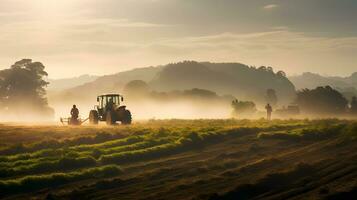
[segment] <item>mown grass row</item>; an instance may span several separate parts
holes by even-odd
[[[336,125],[326,128],[311,128],[298,129],[294,126],[288,125],[277,126],[276,125],[266,128],[244,128],[221,130],[215,130],[211,132],[206,131],[210,129],[201,130],[198,132],[183,133],[178,137],[179,134],[163,129],[156,132],[145,135],[133,136],[113,141],[108,141],[100,144],[86,145],[82,145],[65,149],[54,149],[52,153],[50,150],[43,150],[30,154],[37,159],[21,160],[13,159],[16,161],[0,162],[0,177],[4,178],[29,174],[46,173],[57,171],[67,171],[72,169],[99,166],[105,164],[130,162],[158,157],[172,154],[184,151],[190,150],[190,145],[196,148],[206,143],[209,144],[209,138],[215,138],[211,141],[219,142],[221,137],[229,134],[230,132],[234,133],[242,131],[247,133],[252,132],[257,132],[267,130],[269,131],[280,130],[275,132],[263,133],[258,136],[261,138],[267,138],[271,137],[285,139],[289,138],[292,139],[296,138],[309,139],[325,137],[340,132],[342,125]],[[293,128],[286,133],[287,127],[291,126]],[[46,156],[40,160],[41,156]],[[12,157],[7,157],[10,161]],[[285,131],[280,131],[282,129]]]
[[[38,156],[42,155],[51,156],[44,159],[34,159],[25,161],[7,162],[0,163],[0,178],[6,178],[30,174],[48,173],[58,171],[67,171],[79,168],[83,168],[115,163],[124,163],[150,159],[169,155],[197,148],[214,142],[218,142],[226,136],[231,135],[240,136],[236,133],[242,133],[247,134],[267,130],[276,130],[287,129],[286,125],[278,126],[275,125],[264,129],[255,127],[253,128],[246,128],[214,130],[210,132],[206,132],[213,129],[207,129],[196,132],[183,133],[178,137],[179,134],[162,129],[159,131],[145,135],[137,136],[131,136],[127,138],[105,142],[100,144],[86,145],[82,145],[64,150],[55,149],[54,152],[49,153],[49,151],[42,150],[39,152],[35,152],[32,156]]]
[[[1,168],[0,171],[0,178],[4,178],[17,176],[21,176],[31,174],[37,174],[61,171],[65,172],[66,171],[95,166],[97,165],[97,161],[94,158],[90,157],[71,158],[67,157],[62,158],[58,160],[52,161],[39,162],[34,164],[21,166],[20,167],[6,168]]]
[[[123,146],[134,144],[139,142],[143,142],[151,139],[155,139],[159,137],[177,137],[177,132],[181,130],[172,131],[167,129],[160,129],[158,130],[152,130],[152,132],[144,134],[142,133],[137,133],[133,135],[123,138],[119,139],[115,139],[99,143],[91,144],[80,144],[76,146],[69,146],[61,147],[54,145],[53,147],[39,150],[34,152],[28,153],[22,153],[3,156],[0,156],[0,162],[14,162],[20,160],[25,160],[34,159],[42,157],[52,157],[60,155],[64,155],[67,151],[84,152],[89,152],[95,149],[109,149],[114,147]],[[109,139],[112,136],[108,136]]]
[[[66,147],[60,146],[51,146],[45,149],[43,149],[30,153],[22,153],[13,155],[1,156],[0,157],[0,162],[5,162],[21,160],[32,159],[42,157],[49,157],[63,154],[64,150],[68,150],[81,151],[90,150],[94,148],[108,148],[116,146],[126,145],[131,144],[145,140],[144,139],[144,137],[136,136],[131,136],[126,138],[107,141],[102,143],[89,145],[90,144],[80,144],[76,146],[64,146]]]
[[[193,150],[204,147],[211,144],[218,143],[228,138],[241,136],[244,134],[251,134],[258,133],[259,129],[255,128],[238,128],[240,129],[224,130],[217,132],[206,132],[202,133],[192,132],[185,135],[181,137],[174,142],[143,149],[132,151],[111,154],[109,155],[104,155],[100,157],[100,162],[105,164],[114,163],[125,163],[130,162],[147,160],[164,157],[170,155],[188,151]]]
[[[43,149],[36,152],[4,156],[0,156],[0,168],[2,165],[11,166],[11,165],[15,166],[21,163],[26,164],[30,164],[36,159],[41,160],[38,158],[47,158],[52,161],[55,158],[60,158],[74,152],[79,156],[87,156],[91,155],[97,158],[98,157],[103,154],[118,153],[127,150],[134,150],[140,148],[150,147],[154,145],[162,144],[166,142],[173,141],[178,138],[180,134],[183,134],[185,130],[177,130],[173,131],[165,129],[160,129],[158,130],[153,130],[152,133],[138,136],[134,135],[121,139],[103,142],[103,143],[88,145],[80,145],[72,147],[57,149],[58,148]],[[28,159],[28,162],[24,161]]]
[[[340,134],[341,130],[346,126],[343,125],[336,125],[331,127],[317,128],[307,128],[297,129],[289,131],[279,131],[267,132],[263,132],[258,135],[258,138],[265,139],[278,139],[293,140],[297,141],[298,140],[319,140],[328,138],[331,136]]]
[[[144,136],[130,136],[124,139],[116,140],[94,145],[90,145],[74,147],[63,149],[49,149],[43,150],[29,154],[24,155],[24,154],[13,156],[2,157],[2,159],[0,162],[0,168],[19,167],[22,165],[31,166],[35,163],[51,163],[64,157],[93,157],[97,159],[102,155],[116,153],[133,150],[151,147],[167,143],[172,142],[178,137],[170,133],[170,135],[161,133],[161,132]]]
[[[100,159],[102,155],[106,155],[121,152],[126,152],[136,151],[139,149],[144,149],[152,147],[159,145],[167,144],[175,140],[164,138],[163,139],[153,140],[148,141],[120,147],[116,147],[111,149],[104,149],[102,150],[94,149],[86,155],[83,156],[79,154],[72,152],[67,154],[63,157],[59,158],[48,159],[48,158],[41,160],[42,159],[37,159],[22,161],[17,161],[13,163],[4,163],[0,164],[0,178],[5,178],[14,176],[18,176],[27,174],[46,173],[56,171],[65,171],[80,168],[90,167],[102,164]]]
[[[93,136],[82,136],[69,139],[59,140],[46,140],[34,143],[26,144],[19,143],[0,150],[0,162],[7,156],[12,155],[19,155],[21,159],[30,158],[32,157],[27,154],[43,150],[67,148],[79,146],[78,148],[91,148],[92,145],[108,142],[124,138],[127,135],[133,135],[137,136],[142,135],[146,135],[161,129],[161,127],[165,127],[165,129],[174,132],[196,131],[199,129],[209,131],[225,127],[237,128],[238,127],[266,127],[278,125],[304,125],[310,123],[308,120],[303,121],[301,120],[276,120],[271,122],[264,120],[236,120],[230,119],[232,120],[151,120],[150,122],[129,127],[110,129],[102,131],[99,129],[97,134]]]
[[[261,132],[258,136],[258,138],[263,139],[279,139],[297,141],[311,141],[327,139],[333,137],[343,136],[341,138],[357,139],[357,123],[337,123],[339,124],[323,125],[317,126],[313,126],[286,131],[286,130],[279,131]]]
[[[199,149],[226,140],[245,135],[263,133],[259,134],[259,138],[275,138],[283,137],[283,139],[298,138],[305,140],[323,139],[337,135],[347,136],[349,138],[357,138],[357,123],[347,123],[315,122],[310,124],[293,122],[292,124],[286,123],[280,124],[273,123],[269,126],[259,127],[260,126],[240,127],[210,127],[208,123],[205,127],[182,127],[178,129],[170,128],[152,130],[145,134],[140,134],[101,143],[80,145],[57,149],[43,149],[37,152],[30,153],[28,157],[22,157],[22,154],[6,156],[0,162],[0,176],[3,180],[0,181],[0,193],[13,193],[39,189],[47,187],[52,187],[87,179],[96,178],[111,177],[120,173],[120,169],[116,166],[110,166],[113,164],[120,164],[164,158],[171,155]]]
[[[161,134],[164,138],[153,139],[151,138],[147,141],[120,147],[115,147],[107,149],[92,149],[92,153],[97,155],[86,155],[84,156],[75,152],[71,152],[74,154],[67,154],[66,156],[56,160],[46,161],[40,161],[36,163],[26,165],[22,165],[12,168],[4,166],[0,169],[0,178],[7,178],[31,174],[48,173],[58,171],[70,171],[70,170],[103,165],[117,163],[124,163],[150,159],[164,156],[189,150],[201,147],[202,146],[221,141],[225,136],[232,135],[239,136],[238,132],[246,134],[259,131],[257,129],[242,128],[240,129],[217,132],[206,132],[200,133],[192,132],[179,137],[169,137],[165,134]]]
[[[78,181],[95,178],[99,178],[112,177],[121,174],[122,172],[121,168],[117,166],[113,165],[106,166],[93,168],[92,168],[76,172],[64,173],[57,173],[45,175],[31,176],[27,176],[17,179],[4,181],[0,181],[0,194],[4,195],[9,194],[36,190],[44,188],[54,187]]]

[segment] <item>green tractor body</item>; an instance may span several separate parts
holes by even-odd
[[[107,95],[102,95],[97,97],[98,106],[96,104],[95,109],[90,111],[89,116],[89,120],[90,124],[95,125],[99,123],[99,121],[104,121],[109,125],[113,125],[117,123],[115,122],[121,122],[121,124],[128,125],[132,123],[132,116],[130,111],[125,108],[127,107],[120,104],[123,102],[123,96],[122,96],[118,94],[105,94]]]

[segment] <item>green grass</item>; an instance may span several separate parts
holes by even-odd
[[[169,156],[192,151],[200,150],[223,141],[233,140],[246,135],[255,135],[257,140],[283,140],[292,142],[309,141],[317,141],[339,136],[354,141],[357,137],[357,123],[332,119],[330,120],[276,120],[272,121],[260,120],[253,121],[245,120],[240,121],[234,120],[167,120],[161,121],[154,120],[147,123],[124,127],[112,128],[103,130],[99,129],[94,135],[80,136],[73,138],[61,138],[57,141],[53,140],[46,140],[33,143],[25,143],[9,146],[1,151],[0,162],[0,193],[20,193],[26,191],[31,191],[48,187],[54,187],[78,181],[96,178],[114,177],[122,173],[121,169],[116,165],[123,165],[138,162],[165,158]]]
[[[32,175],[22,177],[17,179],[5,181],[0,181],[0,194],[3,194],[17,192],[22,192],[39,189],[50,187],[53,187],[77,181],[94,178],[103,178],[118,175],[122,173],[122,170],[116,166],[112,165],[110,166],[106,166],[88,169],[77,172],[63,173],[56,173],[44,175],[34,176],[30,176]]]

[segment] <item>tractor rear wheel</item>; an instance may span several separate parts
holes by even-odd
[[[99,115],[97,111],[95,110],[91,110],[89,114],[89,121],[91,125],[97,125],[99,121]]]
[[[129,110],[125,110],[124,113],[124,114],[123,118],[121,122],[122,122],[122,124],[126,125],[130,125],[132,122],[132,116],[130,111]]]
[[[107,125],[111,125],[115,124],[115,121],[113,112],[107,112],[106,115],[106,123]]]

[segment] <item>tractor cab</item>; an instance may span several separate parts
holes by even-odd
[[[98,107],[98,112],[99,110],[100,114],[104,114],[105,112],[117,109],[121,104],[122,101],[123,103],[123,96],[116,94],[109,94],[107,95],[102,95],[97,97]]]

